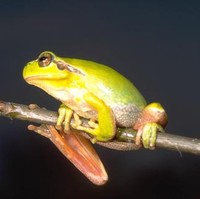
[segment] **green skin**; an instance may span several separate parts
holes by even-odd
[[[146,106],[146,102],[144,98],[132,83],[118,72],[107,66],[90,61],[70,58],[62,58],[57,56],[51,52],[47,51],[41,53],[37,60],[31,61],[24,67],[23,74],[24,79],[30,84],[34,85],[42,89],[55,98],[59,100],[63,103],[59,110],[59,116],[57,124],[58,128],[62,125],[64,120],[65,127],[64,125],[65,132],[69,130],[69,122],[72,116],[76,121],[73,127],[79,130],[82,130],[90,134],[93,138],[92,142],[99,141],[107,141],[113,139],[115,132],[117,126],[124,127],[133,127],[137,121],[142,111]],[[79,117],[87,118],[90,119],[89,127],[82,126]],[[153,143],[150,145],[155,145],[155,138]]]

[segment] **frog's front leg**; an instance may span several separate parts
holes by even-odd
[[[151,103],[145,107],[140,116],[135,124],[133,128],[136,130],[137,130],[136,140],[136,144],[139,145],[140,145],[142,139],[142,143],[144,147],[144,148],[155,149],[155,147],[157,135],[158,132],[164,132],[164,127],[166,126],[167,122],[167,115],[165,111],[162,106],[158,103]]]
[[[112,139],[115,135],[115,133],[116,129],[114,116],[112,111],[110,107],[108,106],[100,99],[93,94],[92,93],[88,93],[84,95],[85,102],[86,101],[97,113],[97,124],[93,118],[92,117],[88,123],[88,125],[91,127],[87,127],[80,125],[79,125],[75,127],[77,130],[81,130],[86,132],[93,136],[92,142],[99,141],[107,141]]]

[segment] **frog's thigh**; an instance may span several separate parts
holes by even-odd
[[[98,115],[98,127],[94,129],[92,129],[91,134],[93,134],[96,138],[97,140],[101,141],[105,141],[109,140],[113,138],[115,134],[115,120],[114,115],[110,107],[108,106],[100,99],[93,94],[92,93],[88,93],[84,95],[84,97],[85,101],[89,104],[97,111]]]

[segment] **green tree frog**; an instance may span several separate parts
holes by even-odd
[[[76,121],[73,128],[88,133],[92,138],[92,142],[99,141],[104,142],[109,141],[115,138],[116,127],[131,127],[138,132],[136,144],[140,144],[141,138],[144,148],[154,148],[155,144],[157,130],[162,131],[167,122],[167,116],[162,106],[158,103],[154,103],[147,105],[145,99],[134,85],[129,80],[113,69],[109,67],[92,61],[70,58],[62,58],[49,51],[46,51],[41,53],[37,59],[28,63],[24,68],[23,73],[23,77],[28,83],[39,87],[58,100],[62,102],[62,104],[59,110],[59,117],[57,123],[57,128],[60,128],[64,124],[64,129],[66,133],[70,130],[69,123],[72,117]],[[88,126],[84,126],[81,122],[80,117],[89,119]]]

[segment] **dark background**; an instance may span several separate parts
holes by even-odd
[[[158,101],[165,107],[169,117],[168,132],[191,137],[200,137],[199,125],[200,99],[199,87],[200,39],[200,3],[193,1],[150,1],[89,1],[85,0],[75,1],[36,1],[0,1],[0,42],[1,74],[0,83],[1,99],[26,104],[35,103],[53,110],[57,110],[59,103],[39,89],[26,84],[22,77],[22,70],[26,62],[36,58],[41,51],[50,50],[61,56],[81,58],[92,60],[111,66],[133,81],[143,94],[148,102]],[[26,130],[27,123],[0,117],[0,198],[26,198],[33,199],[46,198],[50,199],[67,198],[112,198],[116,197],[131,198],[186,198],[195,199],[200,198],[200,160],[198,156],[163,150],[150,151],[146,150],[126,152],[121,152],[107,149],[99,146],[95,146],[106,167],[110,180],[106,185],[99,187],[92,184],[67,160],[60,153],[47,139]]]

